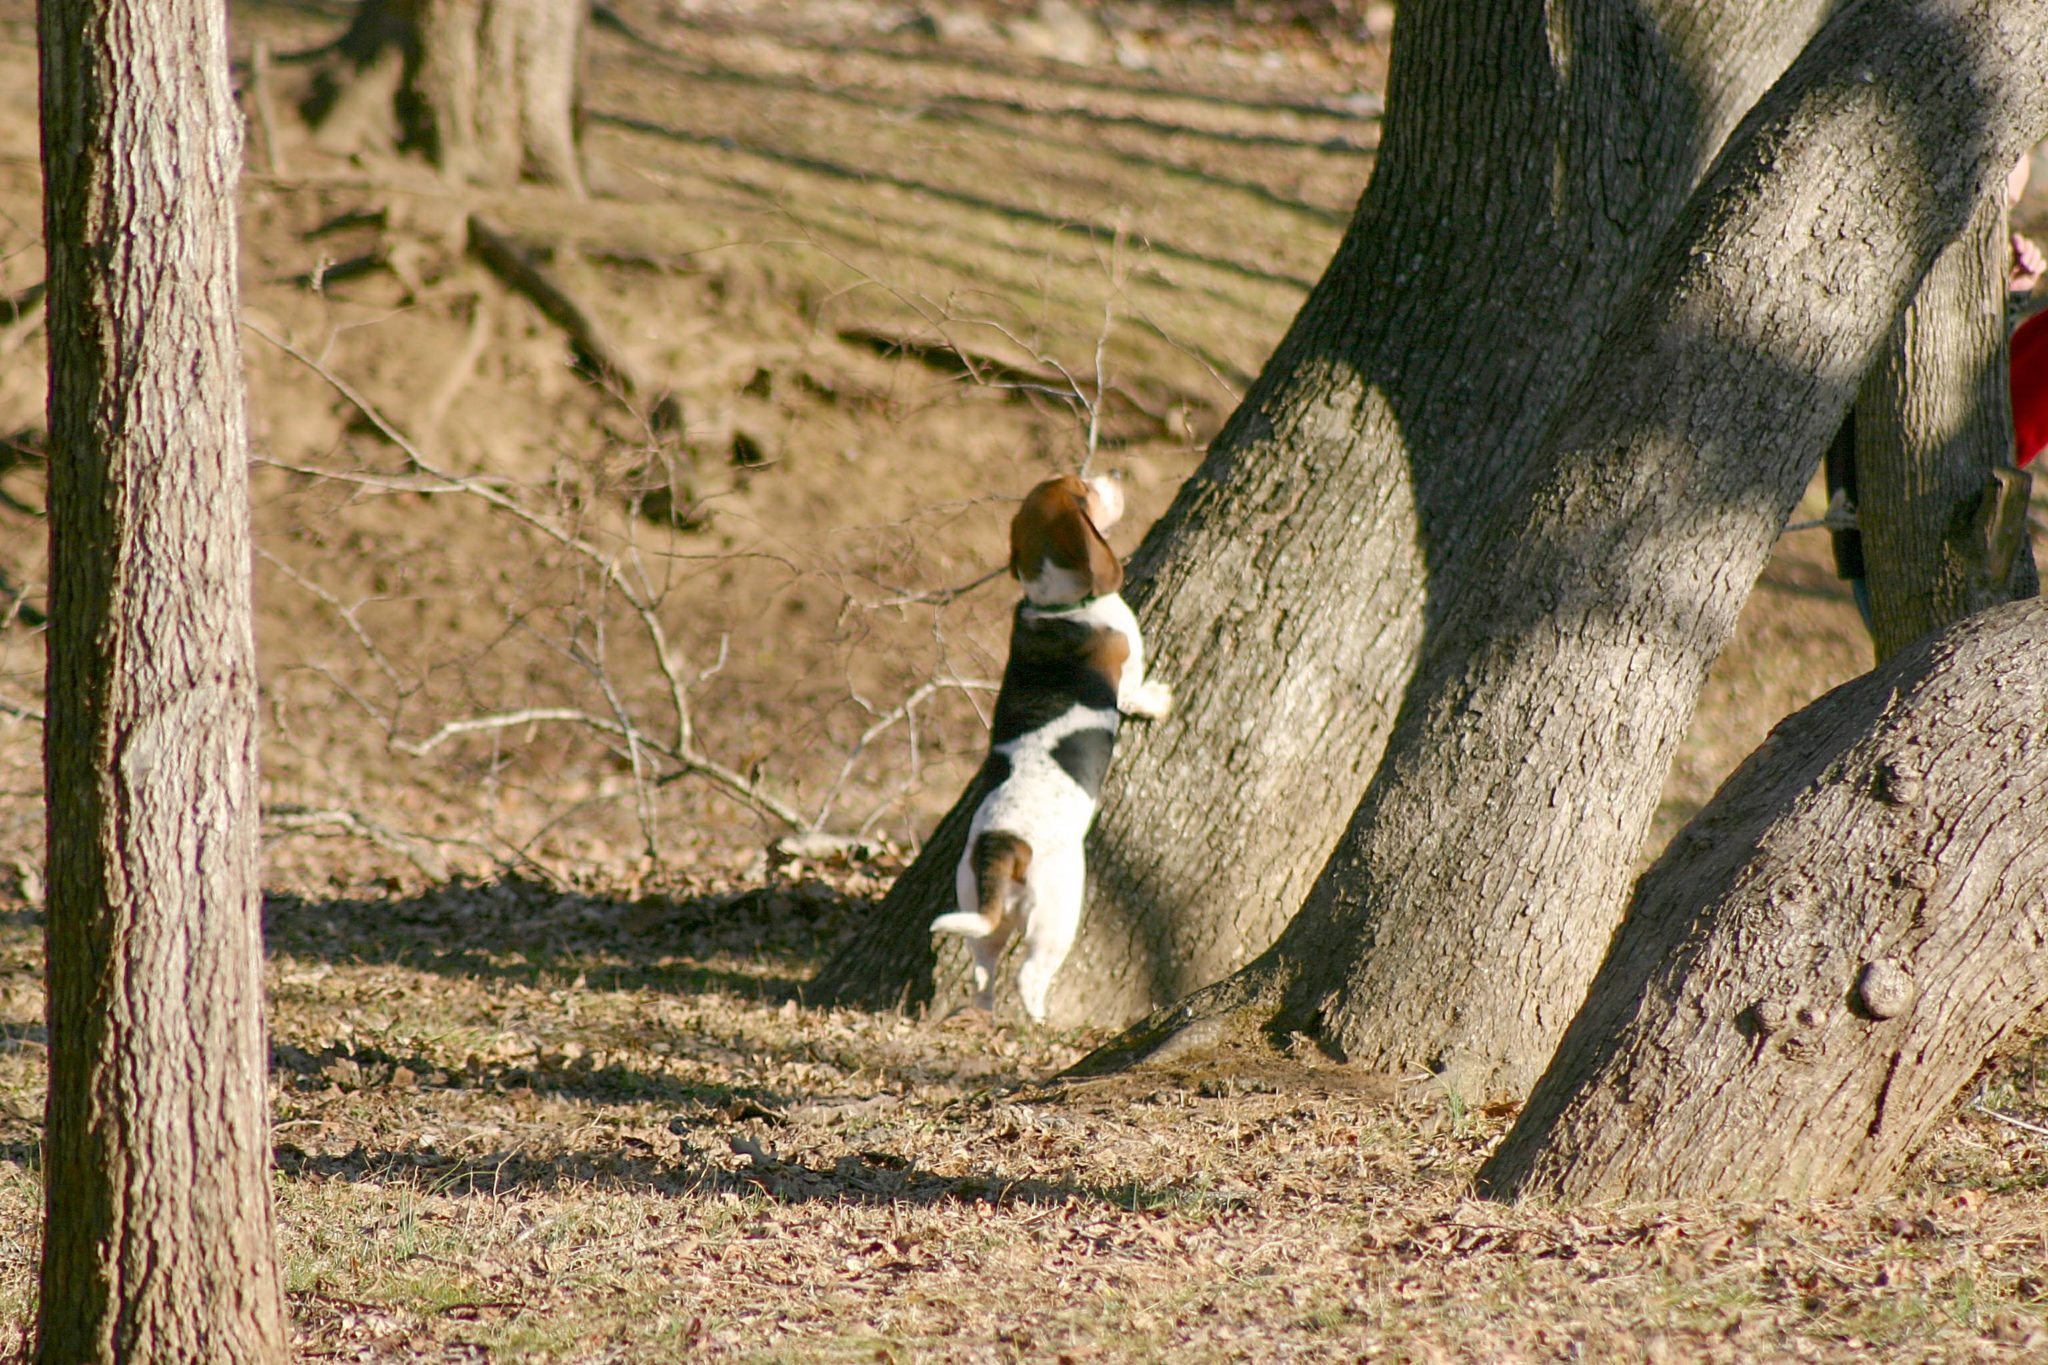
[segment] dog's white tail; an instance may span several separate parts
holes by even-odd
[[[973,939],[985,938],[995,930],[978,912],[954,911],[937,917],[930,926],[933,933],[954,934]]]

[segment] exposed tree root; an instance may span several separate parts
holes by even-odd
[[[1312,1022],[1305,1010],[1291,1006],[1300,975],[1276,947],[1237,973],[1145,1018],[1062,1073],[1065,1078],[1082,1079],[1142,1069],[1185,1066],[1209,1052],[1259,1050],[1269,1053],[1299,1045]]]

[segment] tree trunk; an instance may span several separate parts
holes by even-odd
[[[1984,201],[1964,234],[1937,259],[1895,328],[1881,362],[1866,378],[1855,408],[1857,510],[1878,659],[1887,658],[1930,632],[1990,606],[2037,593],[2038,581],[2023,529],[2028,477],[2011,467],[2013,439],[2007,377],[2005,188],[2002,184]]]
[[[1422,642],[1468,577],[1488,582],[1498,566],[1475,552],[1478,528],[1503,504],[1527,457],[1661,233],[1735,120],[1813,31],[1829,0],[1759,6],[1736,0],[1581,1],[1562,5],[1403,4],[1398,15],[1381,160],[1344,243],[1252,391],[1132,562],[1130,595],[1177,708],[1163,724],[1126,727],[1089,844],[1089,918],[1051,998],[1054,1023],[1121,1023],[1232,970],[1269,942],[1295,910],[1373,772]],[[949,946],[936,973],[929,920],[952,905],[953,868],[977,792],[967,792],[873,916],[813,983],[818,996],[874,1004],[957,1004],[967,999],[965,952]]]
[[[576,144],[576,98],[588,0],[364,0],[349,30],[331,49],[346,71],[323,75],[305,109],[331,150],[359,150],[377,122],[365,106],[392,94],[401,143],[418,148],[452,178],[485,185],[510,184],[525,175],[584,194]]]
[[[47,1208],[38,1349],[41,1361],[282,1361],[286,1340],[271,1218],[256,841],[255,708],[243,394],[237,321],[235,199],[241,128],[229,88],[223,7],[209,0],[43,0],[39,15],[48,290],[51,578],[46,749],[50,1081],[43,1152]]]
[[[2036,600],[1987,611],[1911,649],[1784,722],[1647,874],[1613,951],[1519,1123],[1479,1174],[1488,1196],[1636,1200],[1845,1196],[1880,1190],[1928,1136],[1988,1056],[2048,1023],[2048,823],[2048,605]]]
[[[1271,952],[1230,981],[1151,1021],[1088,1066],[1099,1069],[1157,1047],[1251,1027],[1307,1032],[1356,1063],[1389,1070],[1424,1065],[1464,1097],[1527,1093],[1583,999],[1625,903],[1632,865],[1700,687],[1821,451],[1919,279],[2048,121],[2048,89],[2033,77],[2048,54],[2048,0],[1851,6],[1835,19],[1742,125],[1671,235],[1475,559],[1500,568],[1445,605],[1373,786],[1303,909]]]

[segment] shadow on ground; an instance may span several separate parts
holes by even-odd
[[[611,1151],[583,1150],[542,1157],[516,1151],[459,1157],[419,1151],[374,1151],[360,1147],[338,1155],[309,1154],[287,1141],[276,1147],[277,1170],[287,1178],[412,1185],[437,1194],[500,1196],[525,1192],[556,1192],[592,1184],[672,1196],[759,1195],[785,1204],[928,1205],[951,1203],[1056,1206],[1078,1202],[1128,1210],[1184,1206],[1199,1196],[1221,1209],[1243,1199],[1193,1195],[1184,1189],[1135,1181],[1114,1186],[1010,1176],[982,1168],[965,1175],[940,1175],[888,1150],[865,1150],[812,1164],[775,1155],[772,1143],[695,1128],[676,1121],[669,1126],[676,1145],[674,1155],[664,1155],[657,1140],[629,1137]],[[748,1163],[737,1170],[722,1166],[697,1144],[707,1141],[730,1147]]]
[[[795,999],[813,964],[868,906],[820,881],[782,883],[742,890],[680,896],[652,892],[631,898],[564,890],[510,875],[491,882],[456,880],[413,896],[318,899],[272,893],[264,905],[264,938],[270,955],[345,964],[395,965],[446,976],[538,986],[575,982],[594,989],[647,990],[678,994],[726,991],[770,1002]]]

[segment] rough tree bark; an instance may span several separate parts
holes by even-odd
[[[2024,528],[2028,475],[2013,468],[2006,342],[2007,241],[2004,185],[1985,200],[1963,235],[1935,261],[1895,328],[1881,361],[1866,378],[1855,405],[1857,505],[1877,656],[1884,660],[1935,629],[1994,605],[2035,594],[2039,584]]]
[[[1990,610],[1923,642],[1782,723],[1648,873],[1591,995],[1514,1129],[1479,1174],[1481,1190],[1494,1197],[1640,1199],[1849,1195],[1882,1188],[1923,1142],[1988,1056],[2048,1023],[2048,724],[2048,604],[2035,600]]]
[[[1161,725],[1126,727],[1090,846],[1089,920],[1052,994],[1054,1023],[1122,1023],[1233,970],[1270,941],[1296,909],[1372,774],[1425,634],[1439,626],[1456,584],[1492,577],[1475,532],[1496,509],[1661,233],[1735,121],[1813,32],[1832,0],[1756,6],[1743,0],[1586,0],[1472,7],[1441,1],[1400,7],[1379,164],[1337,255],[1243,404],[1133,560],[1128,591],[1177,705]],[[883,1005],[965,1002],[965,953],[949,946],[938,969],[928,922],[951,905],[954,861],[978,792],[968,791],[870,920],[818,975],[813,996]]]
[[[1500,569],[1445,605],[1371,790],[1304,907],[1272,950],[1236,977],[1149,1021],[1085,1066],[1100,1069],[1152,1051],[1259,1028],[1305,1032],[1359,1065],[1391,1069],[1425,1066],[1465,1097],[1527,1093],[1583,999],[1626,901],[1631,868],[1700,685],[1822,450],[1917,282],[2048,121],[2048,91],[2035,76],[2048,53],[2048,0],[1905,0],[1850,7],[1831,22],[1736,133],[1671,234],[1477,556]]]
[[[237,327],[235,196],[241,129],[229,87],[224,8],[214,0],[43,0],[39,14],[48,293],[51,577],[46,748],[50,1080],[43,1151],[46,1203],[38,1358],[53,1365],[93,1361],[281,1362],[286,1340],[267,1183],[269,1156],[256,845],[255,706],[243,394]]]
[[[508,184],[525,175],[583,194],[583,181],[576,146],[576,99],[588,0],[364,0],[350,28],[329,50],[337,69],[321,70],[302,106],[330,149],[357,151],[389,123],[380,106],[391,103],[400,144],[420,149],[449,176],[479,184]]]

